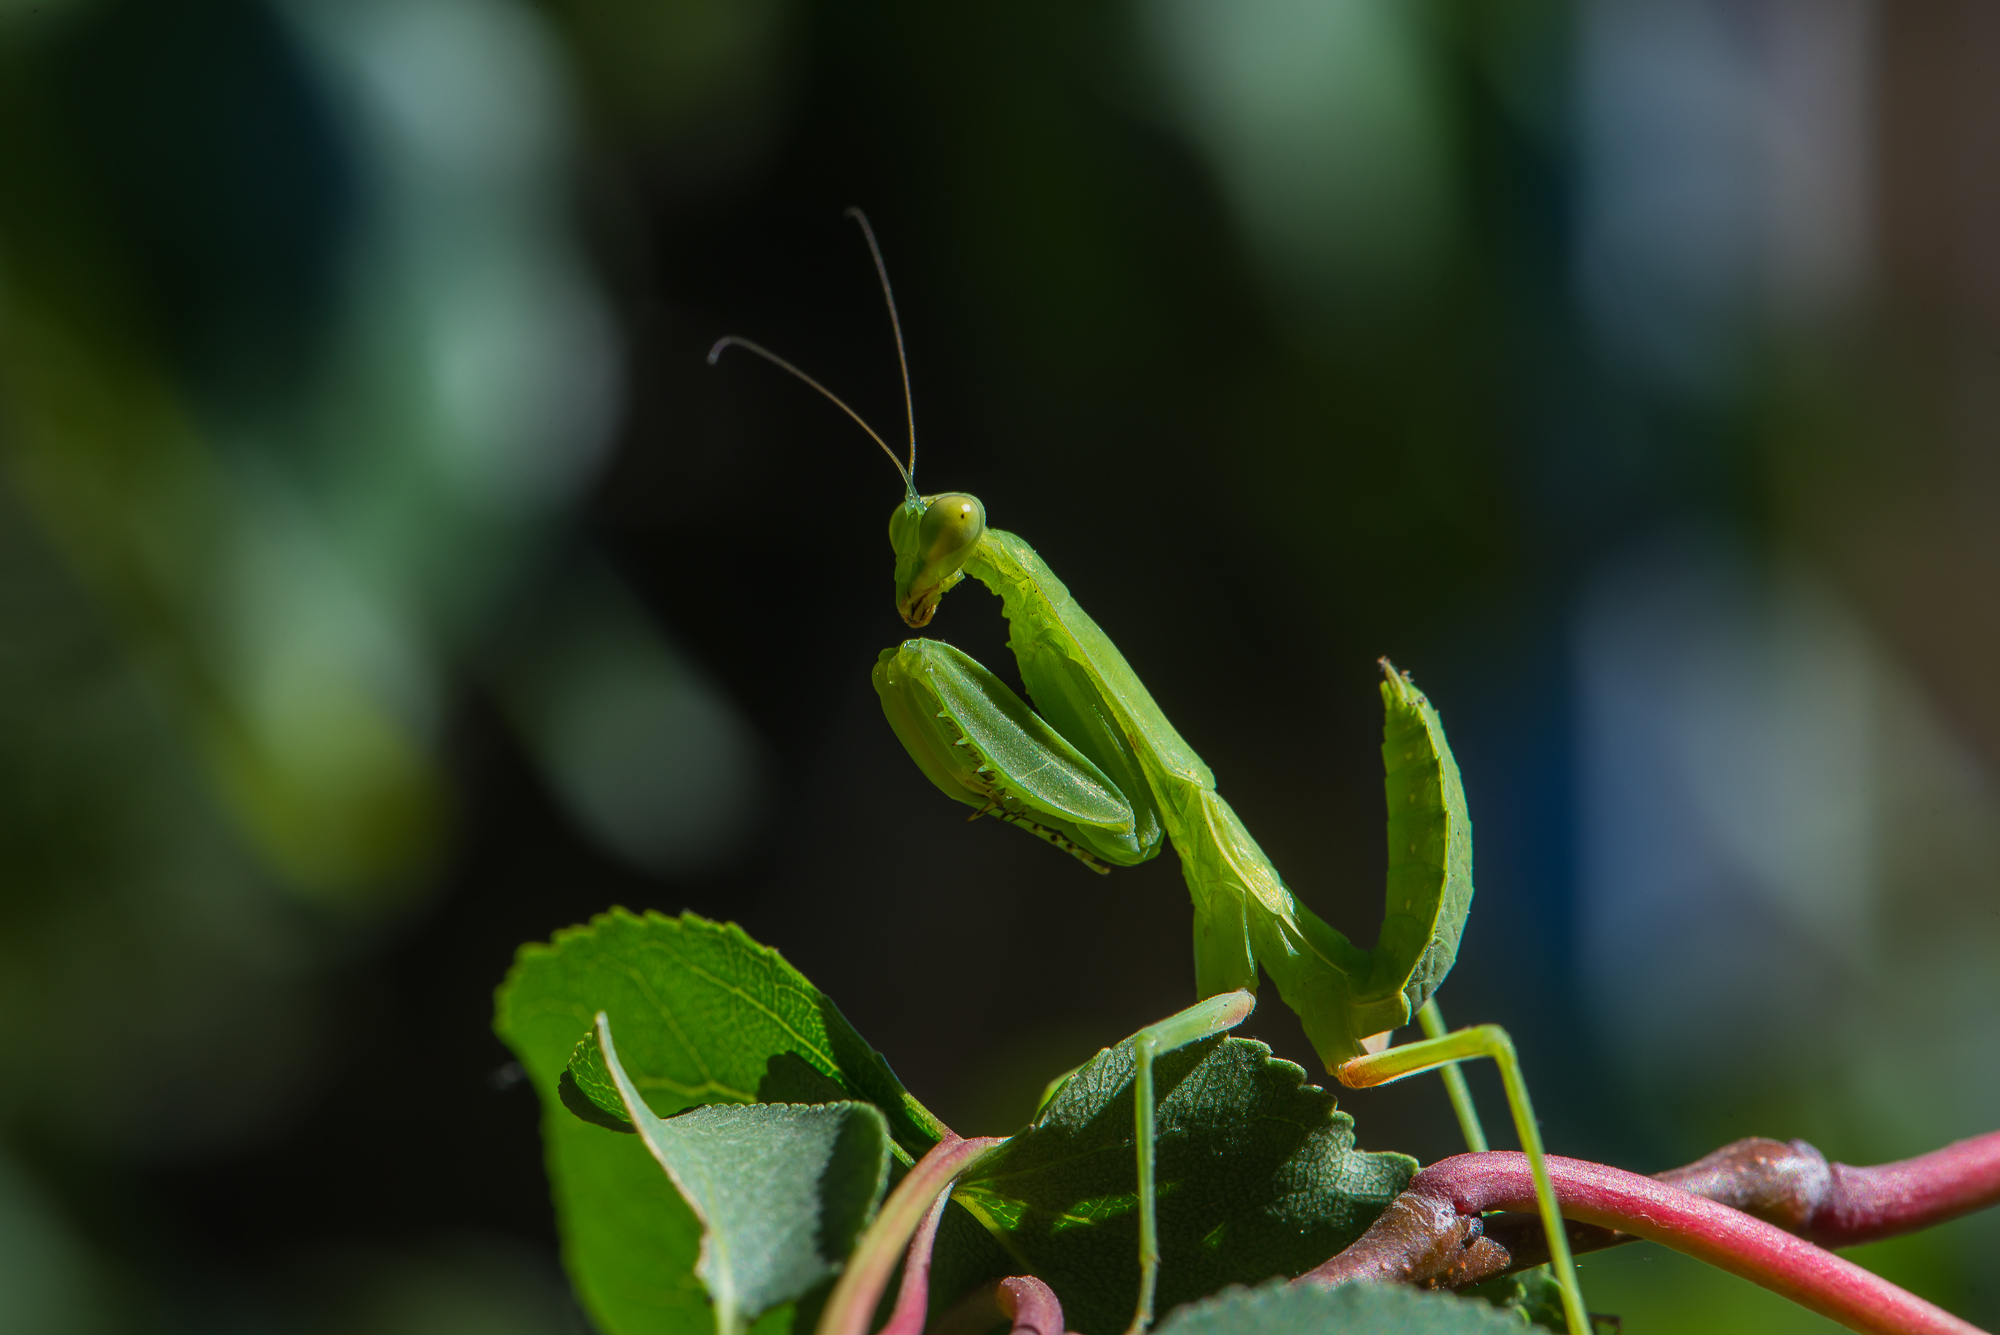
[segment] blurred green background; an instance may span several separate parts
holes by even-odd
[[[1478,826],[1480,896],[1445,1009],[1514,1031],[1555,1151],[1658,1170],[1742,1135],[1803,1136],[1850,1163],[1904,1157],[2000,1122],[2000,23],[1982,0],[1162,0],[1001,6],[741,0],[5,0],[0,34],[0,1332],[569,1333],[531,1100],[486,1023],[514,947],[615,904],[735,918],[828,990],[924,1100],[964,1134],[1011,1131],[1048,1077],[1191,998],[1188,902],[1172,857],[1103,880],[991,821],[968,827],[910,765],[879,716],[867,670],[899,638],[883,527],[900,486],[871,443],[813,395],[749,358],[702,364],[717,335],[746,334],[803,363],[894,438],[902,400],[875,278],[843,205],[872,212],[903,304],[927,490],[968,489],[1041,552],[1118,642],[1305,901],[1354,936],[1373,938],[1383,871],[1375,657],[1412,670],[1448,719]],[[1586,1258],[1589,1299],[1632,1331],[1829,1329],[1751,1287],[1645,1248]],[[2000,1324],[2000,1227],[1988,1217],[1858,1255],[1976,1322]],[[1437,1158],[1457,1148],[1442,1093],[1423,1081],[1344,1099],[1366,1145]],[[1010,674],[996,603],[964,591],[933,629]],[[1250,1030],[1303,1063],[1304,1039],[1273,997]]]

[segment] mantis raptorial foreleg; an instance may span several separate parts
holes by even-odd
[[[1207,766],[1174,729],[1121,653],[1026,542],[987,525],[984,505],[967,493],[918,494],[913,411],[907,462],[828,389],[773,353],[731,337],[711,350],[711,363],[728,346],[741,346],[785,368],[833,401],[875,439],[903,475],[906,495],[889,518],[898,611],[912,628],[927,626],[943,596],[969,575],[998,595],[1031,707],[972,658],[935,640],[913,639],[880,655],[873,680],[888,720],[921,770],[946,795],[1063,848],[1097,871],[1143,862],[1170,841],[1180,858],[1194,906],[1196,989],[1205,1002],[1141,1033],[1136,1041],[1142,1284],[1136,1330],[1148,1322],[1159,1258],[1154,1210],[1151,1060],[1155,1055],[1235,1024],[1232,997],[1255,989],[1260,971],[1276,985],[1328,1069],[1352,1086],[1378,1083],[1442,1065],[1469,1145],[1484,1147],[1476,1115],[1451,1062],[1488,1055],[1499,1061],[1558,1267],[1571,1335],[1590,1335],[1512,1042],[1491,1025],[1444,1035],[1442,1021],[1424,1009],[1451,967],[1472,896],[1470,823],[1459,776],[1436,711],[1408,678],[1383,662],[1385,792],[1388,800],[1389,873],[1383,924],[1375,946],[1363,950],[1299,903],[1226,801]],[[1430,1039],[1380,1052],[1378,1042],[1413,1018],[1424,1018]],[[880,272],[901,358],[903,341],[881,256],[865,219],[859,219]]]

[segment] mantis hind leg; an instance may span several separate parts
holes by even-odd
[[[1155,1150],[1155,1100],[1152,1071],[1154,1059],[1194,1042],[1223,1033],[1244,1021],[1255,1007],[1255,995],[1247,991],[1236,991],[1209,998],[1133,1035],[1132,1046],[1135,1066],[1134,1089],[1140,1247],[1140,1287],[1137,1307],[1128,1335],[1138,1335],[1151,1324],[1159,1267],[1159,1248],[1156,1215]]]
[[[1392,1048],[1345,1062],[1334,1073],[1344,1086],[1362,1088],[1387,1083],[1470,1058],[1491,1057],[1500,1068],[1504,1087],[1520,1143],[1529,1161],[1556,1278],[1561,1288],[1566,1321],[1571,1335],[1592,1335],[1592,1326],[1583,1303],[1566,1232],[1547,1168],[1541,1138],[1513,1043],[1502,1027],[1487,1024]],[[1468,1130],[1476,1129],[1476,1116]]]

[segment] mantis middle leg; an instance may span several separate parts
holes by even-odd
[[[1141,1271],[1138,1303],[1128,1335],[1140,1335],[1152,1322],[1160,1258],[1156,1214],[1155,1151],[1155,1101],[1152,1066],[1155,1059],[1184,1046],[1224,1032],[1242,1023],[1256,1006],[1253,992],[1235,991],[1209,998],[1141,1031],[1133,1037],[1135,1119]]]

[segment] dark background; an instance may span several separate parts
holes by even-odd
[[[1013,1130],[1048,1077],[1191,999],[1188,899],[1173,857],[1102,879],[992,821],[967,825],[906,759],[879,715],[867,670],[900,637],[883,528],[901,486],[873,443],[808,390],[748,356],[703,363],[716,336],[755,337],[835,387],[893,443],[903,435],[893,343],[850,203],[879,229],[905,322],[925,490],[967,490],[1037,548],[1122,649],[1303,900],[1365,944],[1381,911],[1378,656],[1410,670],[1444,713],[1478,827],[1478,902],[1444,1008],[1516,1035],[1552,1150],[1652,1171],[1747,1133],[1806,1137],[1854,1163],[1908,1155],[1994,1125],[2000,939],[1995,500],[1999,492],[1999,30],[1978,4],[1778,0],[961,6],[482,0],[71,2],[0,10],[0,1134],[0,1330],[561,1331],[581,1328],[560,1284],[532,1099],[486,1026],[514,948],[616,904],[737,920],[830,993],[924,1102],[964,1135]],[[1585,1264],[1592,1304],[1641,1329],[1823,1329],[1741,1283],[1632,1248]],[[2000,1319],[1987,1220],[1860,1256],[1977,1322]],[[1457,1134],[1434,1080],[1344,1098],[1365,1146],[1443,1157]],[[930,628],[1011,677],[995,601],[967,585]],[[1298,1025],[1272,994],[1247,1030],[1310,1067]],[[1498,1080],[1472,1073],[1500,1144]]]

